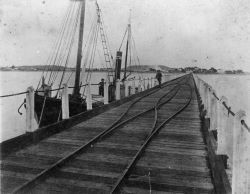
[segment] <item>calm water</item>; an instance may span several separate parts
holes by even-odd
[[[212,85],[216,90],[219,96],[224,95],[228,97],[233,111],[236,111],[240,109],[247,110],[245,111],[250,112],[250,105],[249,101],[250,97],[250,76],[248,75],[241,76],[225,75],[200,75],[200,77]],[[19,115],[17,111],[18,107],[20,106],[24,99],[26,95],[20,95],[6,98],[0,98],[0,117],[1,137],[0,141],[3,141],[21,134],[25,133],[25,110],[22,106],[21,111],[24,115]],[[42,72],[0,72],[0,78],[1,82],[0,89],[0,95],[10,94],[25,91],[28,86],[32,86],[36,88],[40,78]],[[100,72],[96,72],[92,74],[91,81],[93,83],[99,83],[100,79],[106,77],[106,73]],[[72,76],[69,82],[68,86],[73,86],[74,81]],[[98,88],[94,86],[92,92],[97,94]],[[144,74],[145,77],[150,77],[154,76],[154,74]],[[54,84],[56,89],[58,87],[59,79]],[[175,75],[170,75],[171,79],[177,76]],[[139,75],[132,75],[137,77]]]
[[[250,126],[250,123],[250,93],[250,75],[199,75],[202,79],[208,83],[215,89],[217,94],[219,97],[224,96],[228,98],[228,103],[232,108],[233,112],[237,112],[241,109],[246,111],[247,115],[247,120]]]

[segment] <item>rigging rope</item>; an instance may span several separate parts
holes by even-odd
[[[73,8],[71,7],[75,6],[75,1],[73,4],[70,4],[69,14],[68,12],[66,19],[64,27],[63,25],[63,30],[61,36],[60,38],[59,36],[59,42],[58,42],[54,58],[51,62],[50,64],[50,68],[47,73],[50,72],[50,74],[48,82],[50,85],[51,83],[50,81],[53,74],[53,70],[55,69],[55,66],[54,66],[58,57],[59,52],[61,48],[62,41],[65,33],[66,27],[70,17],[71,17],[72,11]]]
[[[77,16],[79,12],[80,7],[78,3],[78,6],[74,6],[71,17],[69,21],[71,25],[69,27],[64,39],[64,43],[61,47],[61,51],[56,65],[53,66],[56,67],[61,67],[62,63],[67,59],[64,58],[67,58],[67,55],[70,51],[70,47],[71,41],[74,37],[76,29],[75,26],[77,24],[78,18]],[[52,71],[52,76],[51,83],[53,84],[55,81],[58,75],[59,71]],[[74,13],[76,12],[77,14]]]
[[[66,22],[66,18],[68,17],[69,12],[71,8],[71,7],[70,5],[67,9],[66,14],[65,13],[64,17],[62,21],[62,24],[59,32],[59,36],[58,36],[56,40],[55,38],[52,48],[53,52],[52,55],[49,56],[46,63],[45,62],[46,66],[43,70],[41,77],[38,83],[37,88],[37,90],[41,82],[43,75],[44,77],[44,72],[46,71],[45,79],[46,79],[48,71],[50,67],[51,62],[53,58],[53,53],[55,53],[55,49],[56,49],[61,35],[65,27]]]
[[[123,37],[121,44],[119,48],[119,52],[120,51],[124,40],[127,32],[128,30],[128,29],[127,27]]]
[[[68,62],[71,52],[74,41],[75,34],[77,26],[78,20],[76,19],[75,21],[74,28],[72,34],[71,42],[70,43],[67,56],[64,66],[63,74],[60,81],[59,87],[61,87],[61,85],[63,81],[65,73],[66,68],[68,64]],[[80,7],[79,5],[77,12],[78,10],[77,16],[79,16],[80,14]],[[56,97],[58,95],[58,91],[57,93]],[[77,18],[79,17],[75,17]]]

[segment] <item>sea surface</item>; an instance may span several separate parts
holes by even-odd
[[[231,106],[233,111],[235,112],[241,109],[245,110],[246,112],[250,113],[250,75],[198,75],[205,81],[206,81],[213,86],[219,96],[223,95],[227,97]],[[17,111],[19,107],[23,102],[25,97],[25,93],[21,95],[4,98],[0,98],[0,142],[14,137],[25,133],[25,110],[23,106],[19,111],[23,113],[21,116]],[[4,72],[0,72],[0,95],[11,94],[26,91],[27,87],[32,86],[36,89],[39,81],[41,77],[42,72],[33,72],[8,71]],[[99,83],[101,79],[107,76],[105,72],[92,72],[91,83]],[[69,80],[68,85],[73,87],[74,80],[73,75]],[[145,73],[142,77],[154,77],[156,74]],[[93,95],[98,93],[98,87],[94,86],[92,90]],[[57,80],[56,80],[53,88],[58,88],[59,79],[60,75],[59,75]],[[173,74],[169,74],[169,78],[174,78],[179,75]],[[135,74],[131,77],[138,77],[138,74]],[[66,77],[72,73],[68,72],[67,73]]]

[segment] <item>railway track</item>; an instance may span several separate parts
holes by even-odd
[[[119,193],[124,192],[123,188],[127,181],[132,171],[152,140],[154,140],[161,129],[188,106],[192,98],[192,84],[187,76],[171,81],[161,89],[157,89],[143,96],[136,99],[126,107],[124,111],[117,113],[119,114],[106,129],[95,135],[89,140],[77,146],[65,156],[48,166],[23,184],[16,188],[12,193]],[[161,110],[172,109],[171,101],[175,100],[180,101],[179,97],[183,96],[183,91],[186,98],[181,103],[175,104],[175,108],[167,114],[162,114]]]

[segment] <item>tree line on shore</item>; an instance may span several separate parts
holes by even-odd
[[[127,67],[127,71],[134,72],[156,72],[157,70],[161,70],[162,72],[171,73],[185,73],[189,72],[205,74],[218,74],[222,73],[227,74],[241,74],[245,73],[241,69],[235,70],[228,70],[216,69],[212,67],[208,69],[202,68],[200,68],[196,66],[195,67],[173,68],[167,66],[161,65],[156,66],[152,65],[143,65],[137,66],[139,65],[135,66],[131,66]],[[40,65],[30,66],[16,66],[12,65],[14,66],[4,67],[0,67],[0,71],[45,71],[43,70],[52,71],[75,71],[75,67],[71,67],[55,66]],[[112,71],[112,69],[110,68],[94,68],[88,69],[87,67],[86,71],[104,72],[108,71]],[[121,70],[124,71],[124,68]]]

